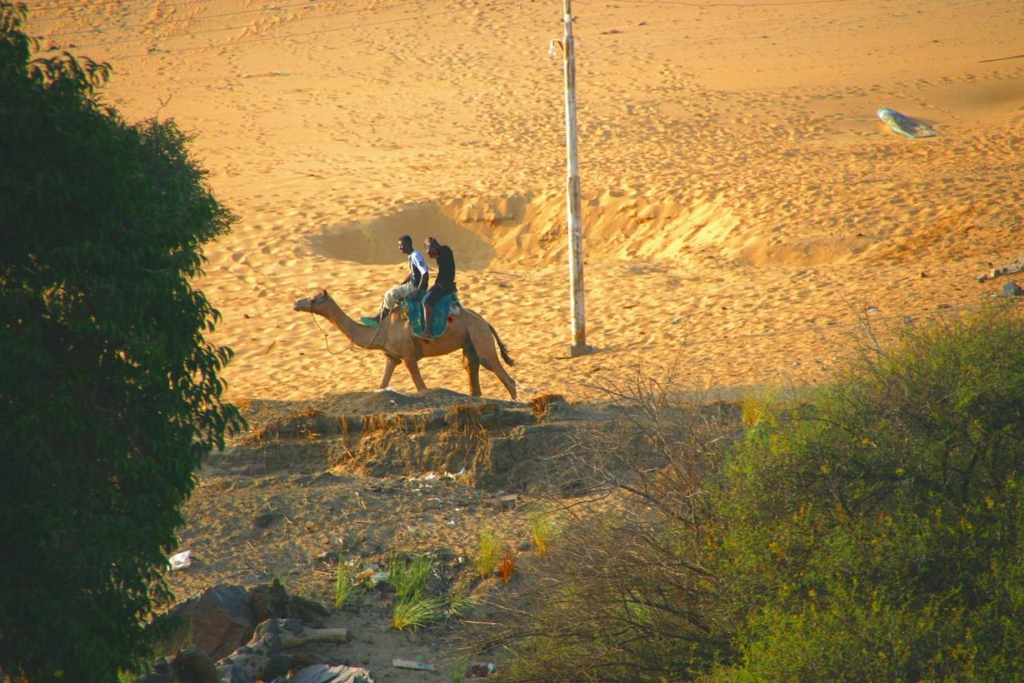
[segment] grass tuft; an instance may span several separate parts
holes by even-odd
[[[550,546],[551,537],[553,532],[553,524],[549,515],[540,511],[529,516],[529,525],[535,546],[539,555],[544,556],[546,555]]]
[[[483,578],[487,578],[494,574],[498,566],[502,545],[500,540],[493,532],[485,531],[481,531],[478,536],[478,553],[474,561],[475,567],[479,575]]]
[[[396,601],[392,621],[392,627],[399,630],[411,629],[415,630],[422,627],[440,620],[444,613],[444,601],[439,598],[425,597],[421,595],[415,598],[410,598]]]
[[[409,558],[395,555],[389,563],[389,580],[395,591],[395,601],[392,622],[393,627],[400,630],[415,629],[440,620],[444,614],[445,603],[443,599],[426,595],[426,585],[433,569],[433,559],[427,555],[419,555]]]
[[[422,596],[433,567],[433,559],[427,555],[418,555],[408,558],[396,555],[391,557],[389,564],[389,580],[395,591],[396,601],[401,601]]]
[[[357,572],[356,566],[343,562],[338,565],[335,578],[334,597],[335,608],[340,609],[350,602],[355,595],[358,588],[358,583],[355,579]]]

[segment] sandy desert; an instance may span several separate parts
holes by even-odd
[[[490,321],[510,350],[521,398],[550,393],[583,400],[607,374],[634,371],[675,378],[693,389],[805,385],[826,381],[860,339],[982,304],[1000,293],[1013,274],[979,283],[978,276],[1018,260],[1024,252],[1021,149],[1024,138],[1024,10],[1011,0],[806,0],[579,1],[572,4],[583,258],[583,339],[594,353],[573,356],[568,258],[563,4],[555,1],[221,0],[53,0],[31,5],[27,31],[39,37],[41,55],[58,49],[112,64],[113,76],[100,95],[130,121],[173,118],[184,131],[216,197],[239,217],[232,234],[206,247],[206,274],[197,284],[224,317],[210,341],[232,347],[237,355],[225,372],[229,398],[296,400],[379,387],[384,356],[352,346],[340,332],[293,308],[294,301],[323,286],[352,317],[376,313],[383,293],[407,273],[396,238],[434,236],[455,250],[461,301]],[[458,353],[420,363],[428,386],[467,391]],[[893,133],[875,114],[885,106],[932,125],[939,135],[913,140]],[[502,384],[484,372],[483,395],[505,398]],[[401,393],[415,388],[401,366],[390,385]]]

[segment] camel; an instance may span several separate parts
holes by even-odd
[[[354,344],[362,348],[382,350],[387,357],[380,389],[387,389],[397,363],[401,360],[407,368],[418,391],[427,390],[418,366],[419,358],[445,355],[457,350],[463,351],[463,364],[468,374],[471,396],[481,396],[479,369],[481,365],[495,374],[505,386],[513,400],[517,400],[516,382],[506,371],[499,360],[494,341],[505,363],[514,364],[493,326],[477,313],[463,307],[461,314],[453,316],[443,335],[428,341],[414,336],[408,323],[397,310],[386,316],[376,328],[353,321],[323,288],[295,303],[294,310],[320,315],[330,321]]]

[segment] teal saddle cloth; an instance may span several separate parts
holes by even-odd
[[[429,335],[424,335],[424,318],[422,302],[422,295],[417,294],[406,299],[402,302],[402,309],[408,319],[412,331],[415,336],[432,338],[441,336],[445,331],[450,320],[450,316],[453,305],[460,305],[455,292],[442,296],[434,305],[434,313],[432,323],[432,328]],[[362,318],[361,322],[375,326],[377,322],[370,318]]]
[[[430,331],[428,335],[424,335],[424,315],[422,303],[422,297],[408,298],[402,303],[403,310],[408,318],[413,335],[421,337],[439,337],[444,333],[449,323],[452,306],[458,302],[455,292],[442,296],[433,306],[433,317]]]

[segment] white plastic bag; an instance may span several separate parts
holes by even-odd
[[[169,563],[171,571],[179,570],[189,567],[192,561],[192,550],[186,550],[169,557]]]

